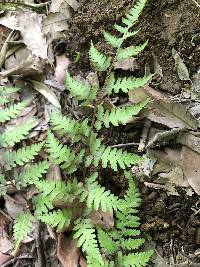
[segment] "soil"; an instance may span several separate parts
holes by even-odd
[[[199,67],[200,49],[200,10],[192,0],[150,0],[144,11],[136,28],[141,28],[141,33],[135,43],[142,42],[148,39],[149,43],[148,47],[138,61],[139,67],[139,72],[147,66],[151,67],[152,57],[155,55],[162,69],[163,75],[162,81],[153,88],[167,92],[174,95],[180,93],[183,88],[187,86],[188,82],[181,82],[174,68],[174,60],[172,56],[172,48],[176,49],[188,68],[191,77],[196,73]],[[155,243],[155,249],[159,257],[174,261],[172,266],[178,266],[178,257],[183,257],[187,263],[180,266],[200,266],[200,257],[198,251],[200,244],[200,222],[198,195],[187,196],[184,190],[179,189],[179,196],[168,196],[164,190],[153,189],[145,187],[143,183],[140,184],[143,201],[141,209],[142,228],[146,236],[151,242]],[[120,20],[125,11],[134,4],[134,0],[89,0],[81,8],[73,14],[71,22],[71,28],[67,38],[56,43],[55,50],[57,54],[65,53],[72,58],[75,52],[80,52],[81,58],[75,67],[76,71],[80,69],[84,73],[90,70],[87,54],[91,39],[101,47],[103,43],[102,33],[104,29],[112,32],[112,25]],[[122,143],[128,137],[119,130],[117,143]],[[117,180],[117,190],[124,186],[124,181]],[[168,265],[153,262],[148,266],[168,266]]]

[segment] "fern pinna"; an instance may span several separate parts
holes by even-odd
[[[18,215],[14,226],[15,248],[16,252],[20,243],[31,230],[33,221],[39,220],[53,227],[58,231],[67,231],[72,232],[74,238],[87,259],[87,266],[92,267],[126,267],[130,266],[137,267],[145,266],[152,255],[152,251],[139,251],[145,239],[137,237],[141,234],[138,229],[140,222],[137,213],[141,199],[130,172],[126,171],[133,165],[137,164],[143,160],[141,156],[119,149],[104,144],[101,138],[101,128],[115,127],[128,122],[142,110],[148,102],[147,100],[135,105],[119,107],[115,106],[108,109],[104,102],[105,98],[121,92],[126,93],[130,90],[143,86],[150,80],[150,75],[139,78],[133,77],[118,77],[114,72],[113,62],[137,56],[145,48],[147,42],[139,46],[124,47],[125,40],[138,34],[139,31],[131,31],[131,27],[136,23],[146,3],[146,0],[138,0],[137,4],[128,12],[122,20],[122,25],[114,25],[115,30],[119,33],[119,37],[104,31],[105,41],[116,50],[115,56],[108,56],[99,51],[92,42],[89,51],[89,58],[92,66],[96,71],[98,75],[106,71],[105,83],[101,86],[97,83],[93,86],[75,79],[68,73],[66,79],[66,87],[70,94],[78,100],[81,106],[92,106],[94,111],[90,117],[77,120],[59,113],[53,113],[50,120],[50,126],[44,141],[25,146],[20,144],[34,127],[34,119],[28,123],[17,128],[2,132],[0,136],[0,144],[3,151],[3,157],[2,172],[0,173],[1,193],[6,194],[6,184],[8,180],[21,192],[29,186],[35,186],[37,192],[30,203],[26,204],[31,208]],[[29,101],[23,101],[16,103],[11,96],[18,89],[10,88],[0,88],[0,105],[3,107],[0,114],[0,122],[3,126],[11,120],[17,118],[22,110],[28,105]],[[128,188],[123,198],[119,198],[101,185],[99,169],[109,168],[113,171],[123,170],[128,183]],[[115,225],[109,230],[104,228],[102,224],[95,224],[91,218],[95,211],[114,213]],[[51,166],[60,166],[63,180],[46,180],[45,175]],[[37,156],[43,148],[43,158]]]

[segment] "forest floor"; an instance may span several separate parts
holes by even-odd
[[[141,228],[147,241],[146,247],[154,249],[155,253],[148,266],[156,267],[181,266],[200,266],[200,130],[200,7],[200,2],[191,0],[149,0],[136,28],[140,28],[140,33],[135,41],[131,39],[129,43],[139,43],[149,40],[148,46],[142,54],[125,68],[129,74],[143,75],[145,73],[155,73],[152,81],[147,90],[156,103],[143,112],[139,120],[116,129],[112,129],[104,134],[109,144],[125,146],[131,144],[127,150],[131,152],[137,152],[139,147],[140,153],[147,154],[147,160],[140,166],[132,169],[140,189],[142,200],[140,215],[142,222]],[[52,25],[43,29],[43,33],[52,33],[49,39],[48,60],[51,64],[45,65],[45,74],[40,74],[39,67],[25,66],[17,52],[25,48],[21,48],[5,60],[1,71],[2,77],[0,81],[2,86],[14,74],[19,76],[15,84],[22,87],[26,79],[32,77],[29,73],[33,71],[35,77],[47,86],[51,86],[55,93],[56,99],[49,98],[50,103],[55,105],[59,102],[65,114],[70,109],[76,109],[77,104],[63,92],[64,76],[67,69],[74,74],[86,77],[91,71],[87,53],[91,40],[105,52],[107,48],[104,42],[102,34],[103,30],[111,31],[113,24],[119,22],[125,11],[134,4],[134,0],[92,0],[76,2],[72,0],[67,19],[62,25],[69,27],[64,32],[60,23],[57,27],[61,29],[57,31]],[[11,30],[16,30],[10,11],[6,13],[2,12],[0,18],[0,49]],[[22,253],[28,257],[17,259],[9,258],[0,266],[35,266],[29,258],[29,250],[33,247],[31,239],[26,241],[28,246]],[[46,239],[46,246],[49,250],[48,254],[49,258],[47,266],[60,266],[55,255],[55,246],[46,229],[43,234]],[[105,185],[115,192],[120,192],[124,187],[124,181],[117,177],[104,174]],[[41,96],[42,92],[35,97],[37,112],[45,112],[45,116],[52,107]],[[129,98],[121,96],[117,99],[117,103],[135,102],[142,92],[129,93]],[[1,200],[0,204],[2,211],[9,215],[12,213],[11,200],[7,198]],[[25,41],[26,46],[32,51],[31,40]],[[11,244],[7,238],[7,255]],[[45,130],[45,122],[37,131]],[[40,47],[37,54],[41,55],[44,48]],[[120,67],[118,74],[126,72]],[[21,51],[24,57],[27,57],[27,52]],[[1,253],[6,251],[0,244]],[[21,16],[24,24],[26,19]],[[50,25],[50,19],[46,24]],[[44,95],[48,99],[48,94]]]

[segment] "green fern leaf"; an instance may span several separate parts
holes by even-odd
[[[119,48],[121,45],[122,38],[119,38],[113,35],[112,35],[109,33],[105,31],[103,33],[105,39],[107,43],[111,45],[111,46],[115,48]]]
[[[114,241],[110,235],[100,228],[96,229],[98,230],[98,239],[101,247],[104,251],[107,255],[112,254],[116,252],[118,248],[118,244]]]
[[[31,121],[31,122],[21,125],[3,133],[4,134],[0,135],[0,143],[1,143],[3,147],[11,147],[23,140],[28,135],[31,130],[35,125],[35,121]]]
[[[53,130],[57,131],[61,134],[64,134],[71,139],[72,143],[74,143],[80,141],[84,136],[88,137],[90,134],[91,130],[89,126],[88,125],[88,119],[83,120],[85,121],[79,122],[65,116],[63,116],[59,113],[53,113],[51,117],[51,125],[53,126]]]
[[[49,164],[48,161],[45,160],[38,163],[33,164],[29,167],[25,168],[18,176],[17,174],[15,178],[17,182],[17,183],[23,186],[35,184],[36,185],[39,181],[41,177],[42,179],[43,174],[46,174],[49,168]]]
[[[138,0],[138,1],[128,12],[125,16],[126,17],[122,18],[122,22],[129,28],[131,28],[138,20],[138,19],[142,12],[147,2],[147,0]]]
[[[90,92],[90,88],[89,85],[87,85],[80,81],[78,81],[74,79],[69,75],[71,74],[67,74],[66,81],[66,83],[65,83],[68,90],[70,91],[71,95],[75,97],[79,100],[87,100],[89,96]]]
[[[51,210],[54,208],[53,203],[53,199],[51,197],[41,193],[41,194],[38,195],[33,198],[33,201],[32,201],[35,207],[35,213],[37,216],[41,215],[46,214]],[[38,188],[38,184],[37,182],[37,186]]]
[[[114,75],[112,72],[107,81],[107,91],[108,95],[112,94],[113,92],[118,93],[119,93],[120,90],[124,92],[124,93],[128,93],[130,89],[131,90],[137,88],[142,87],[149,82],[152,76],[145,76],[141,78],[130,77],[126,78],[119,78],[115,80]]]
[[[90,221],[90,220],[85,219],[86,220],[78,220],[74,223],[76,224],[73,230],[75,231],[74,238],[77,239],[77,243],[78,247],[82,247],[83,252],[86,252],[88,256],[96,259],[99,263],[103,265],[103,260],[100,253],[97,242],[96,237],[95,230],[92,225]]]
[[[29,161],[34,159],[35,156],[37,156],[43,145],[43,141],[42,143],[34,144],[33,145],[24,147],[12,152],[10,152],[6,151],[3,155],[4,162],[5,166],[6,169],[10,169],[17,166],[17,165],[22,166]]]
[[[88,208],[92,208],[95,210],[101,210],[104,212],[115,210],[118,208],[118,198],[112,194],[111,195],[110,191],[106,191],[104,187],[102,187],[95,181],[98,176],[98,173],[93,173],[86,181],[86,193],[84,190],[80,199],[81,203],[82,202],[86,200],[86,204]]]
[[[120,251],[118,254],[118,261],[120,265],[120,266],[127,267],[143,267],[147,265],[148,261],[149,261],[151,256],[153,255],[153,251],[151,250],[149,250],[149,251],[137,253],[128,254],[127,256],[122,254]]]
[[[109,68],[111,61],[111,57],[108,57],[103,54],[96,49],[92,42],[91,43],[91,44],[89,52],[89,57],[90,61],[97,71],[105,71]]]
[[[11,102],[11,101],[13,98],[11,94],[15,93],[15,92],[19,91],[19,88],[11,87],[0,87],[0,105],[3,105],[8,103]]]
[[[28,105],[29,101],[22,101],[18,103],[10,106],[8,108],[1,110],[0,115],[0,123],[3,123],[12,119],[16,118],[24,108]]]
[[[124,125],[129,121],[131,120],[133,116],[137,115],[146,105],[148,102],[148,100],[147,100],[138,104],[116,108],[112,108],[114,109],[104,111],[103,106],[99,106],[98,111],[96,116],[97,118],[97,122],[96,120],[95,126],[97,130],[100,130],[102,126],[103,123],[105,127],[108,128],[110,127],[110,123],[115,126],[119,126],[119,124],[123,124]]]
[[[143,51],[148,43],[148,42],[147,40],[144,44],[137,46],[130,46],[126,48],[120,48],[117,52],[116,56],[117,60],[125,60],[131,57],[137,56],[137,55]]]
[[[72,218],[72,210],[70,209],[58,209],[60,210],[55,210],[51,212],[47,213],[49,214],[44,214],[37,217],[41,220],[41,221],[52,226],[52,227],[56,227],[59,230],[61,230],[69,226],[70,223]]]
[[[31,231],[32,227],[32,223],[34,222],[34,218],[32,214],[29,212],[21,212],[17,217],[15,221],[15,223],[13,227],[14,229],[15,247],[14,251],[16,252],[19,247],[21,241],[23,241]]]
[[[123,239],[120,243],[120,244],[123,249],[130,250],[138,249],[140,246],[144,244],[145,240],[146,239],[140,238],[134,239],[130,238],[128,239]]]
[[[4,174],[0,172],[0,196],[4,196],[5,195],[7,191],[6,186],[6,182],[5,175]]]
[[[103,265],[95,258],[90,256],[91,257],[87,257],[87,267],[112,267],[116,266],[114,264],[114,262],[109,262],[104,260]]]

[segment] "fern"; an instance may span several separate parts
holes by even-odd
[[[16,167],[17,165],[21,166],[30,161],[31,160],[33,160],[35,156],[37,156],[43,145],[43,143],[39,143],[37,144],[32,144],[34,145],[24,147],[12,152],[10,152],[6,151],[3,155],[4,165],[6,169],[10,169]]]
[[[37,217],[43,222],[52,226],[52,227],[56,227],[59,230],[61,230],[69,226],[70,223],[72,218],[72,210],[70,209],[58,209],[60,210],[53,211],[46,214],[44,214]]]
[[[15,245],[15,250],[14,248],[15,254],[17,250],[18,250],[21,240],[22,242],[31,231],[33,222],[34,222],[34,218],[32,214],[31,213],[27,211],[28,212],[23,212],[18,215],[15,221],[15,223],[13,227],[14,231]]]
[[[89,52],[89,57],[92,64],[95,68],[96,70],[101,71],[106,71],[109,67],[111,63],[111,57],[108,57],[103,54],[96,49],[92,42],[91,43],[91,44]]]
[[[68,74],[67,73],[66,82],[66,86],[69,91],[70,91],[71,95],[75,97],[79,100],[87,100],[88,96],[89,98],[90,91],[90,87],[82,82],[78,81],[74,79]]]
[[[12,105],[5,109],[1,110],[0,117],[0,123],[3,123],[12,119],[16,118],[20,113],[28,104],[30,102],[26,101],[21,101],[23,102],[20,102],[16,104]]]
[[[88,208],[92,208],[95,210],[101,210],[105,212],[114,210],[118,208],[118,198],[109,192],[111,191],[106,191],[105,188],[100,186],[96,181],[97,177],[98,177],[98,173],[93,173],[90,177],[86,179],[86,183],[85,188],[87,190],[83,190],[80,200],[81,202],[86,201],[86,204]]]
[[[5,132],[1,135],[0,136],[0,144],[4,147],[11,147],[23,140],[24,140],[27,135],[28,135],[31,130],[35,125],[35,121],[33,121],[17,127]]]
[[[144,44],[137,46],[130,46],[126,48],[120,48],[117,52],[116,56],[117,60],[125,60],[131,57],[137,56],[138,54],[144,50],[148,43],[148,42],[147,40]]]
[[[81,246],[84,253],[85,252],[91,257],[95,258],[99,263],[103,265],[103,260],[100,253],[98,246],[96,237],[95,232],[95,230],[92,225],[90,221],[85,219],[86,220],[78,220],[75,222],[76,224],[73,230],[75,231],[74,238],[77,239],[77,244],[80,248]]]
[[[126,255],[122,255],[122,254],[120,251],[118,254],[118,259],[120,266],[129,267],[141,267],[146,266],[149,260],[153,253],[152,251],[147,251],[145,252],[133,253]]]
[[[110,127],[110,123],[115,126],[119,126],[119,124],[125,124],[130,120],[131,120],[133,116],[137,115],[145,106],[148,102],[149,101],[144,101],[138,104],[126,107],[124,106],[125,107],[114,108],[109,111],[109,110],[104,111],[103,106],[101,105],[99,106],[98,111],[96,117],[97,117],[97,121],[95,122],[95,126],[97,130],[100,130],[102,128],[102,124],[104,124],[105,127],[108,128]]]
[[[107,80],[107,87],[106,87],[108,95],[112,94],[113,92],[118,93],[119,93],[120,90],[125,93],[127,93],[131,90],[135,89],[136,88],[142,87],[146,84],[148,83],[151,78],[151,76],[145,76],[141,78],[135,78],[130,77],[126,78],[119,78],[115,79],[114,75],[112,72]]]
[[[98,228],[98,238],[100,245],[101,248],[103,249],[104,253],[109,254],[107,255],[112,254],[116,252],[118,248],[118,246],[117,242],[113,240],[113,239],[110,235],[100,228]]]
[[[5,184],[6,186],[6,182],[5,175],[4,174],[0,172],[0,196],[4,196],[6,193],[7,192],[6,188]]]

